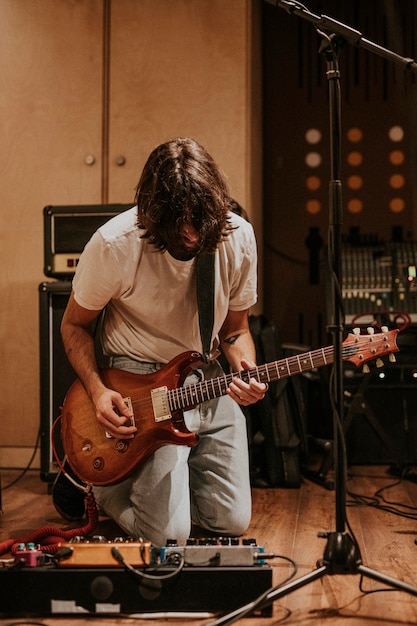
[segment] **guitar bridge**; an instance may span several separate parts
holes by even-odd
[[[166,385],[162,387],[151,389],[151,395],[154,414],[155,422],[160,422],[166,420],[171,419],[171,414],[168,401],[167,389]]]

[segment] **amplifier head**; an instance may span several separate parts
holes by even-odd
[[[45,206],[44,211],[44,274],[49,277],[62,278],[68,278],[74,274],[80,255],[89,239],[96,230],[111,218],[134,205],[127,204],[90,205],[80,206]]]

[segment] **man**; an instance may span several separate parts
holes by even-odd
[[[156,371],[178,354],[190,350],[202,351],[196,290],[196,261],[199,254],[213,254],[215,258],[215,291],[211,357],[208,363],[188,377],[191,381],[223,375],[215,356],[220,348],[233,372],[254,367],[255,351],[248,324],[248,310],[256,302],[256,246],[253,230],[249,223],[229,210],[231,199],[223,176],[211,156],[194,140],[183,137],[160,145],[149,156],[136,190],[136,206],[111,220],[94,234],[81,256],[73,282],[73,288],[62,322],[62,338],[69,359],[92,401],[98,423],[112,436],[122,440],[134,437],[137,429],[126,421],[132,414],[116,389],[108,389],[101,379],[95,356],[91,325],[105,308],[101,332],[102,351],[110,358],[110,366],[142,374]],[[162,446],[129,478],[115,485],[94,487],[96,502],[130,536],[147,540],[159,547],[172,537],[182,544],[188,538],[192,522],[212,533],[240,535],[248,528],[251,512],[246,423],[239,405],[246,406],[263,398],[267,386],[253,379],[248,382],[236,377],[222,398],[205,402],[184,415],[187,427],[199,435],[199,444],[193,448],[171,444]]]

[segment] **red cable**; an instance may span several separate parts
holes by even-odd
[[[392,324],[401,331],[405,330],[411,323],[411,318],[409,314],[405,312],[397,311],[369,311],[360,313],[354,316],[349,324],[350,326],[361,325],[360,319],[363,317],[366,318],[373,317],[374,321],[372,324],[373,327],[380,328],[381,326],[378,322],[378,318],[385,318],[389,319]],[[370,324],[365,324],[368,326]]]
[[[74,529],[64,530],[51,526],[45,526],[37,530],[25,537],[9,539],[0,543],[0,555],[9,552],[16,554],[19,544],[35,543],[40,551],[54,554],[58,551],[60,542],[65,541],[69,541],[74,537],[78,535],[83,536],[90,536],[98,526],[98,511],[93,493],[90,491],[85,497],[87,516],[87,522],[84,526]]]

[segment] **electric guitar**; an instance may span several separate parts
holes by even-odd
[[[333,345],[238,372],[183,386],[184,381],[189,373],[205,363],[200,353],[191,351],[180,354],[159,370],[153,373],[141,375],[114,368],[102,369],[101,376],[106,386],[119,392],[133,412],[133,423],[138,428],[134,438],[126,440],[111,437],[96,420],[94,408],[81,382],[76,380],[67,393],[62,410],[61,435],[64,449],[70,465],[79,478],[89,484],[98,485],[116,484],[129,476],[137,469],[160,447],[167,444],[194,446],[198,444],[198,435],[188,431],[182,413],[205,401],[223,396],[234,377],[239,377],[247,382],[251,377],[265,384],[333,363],[334,357]],[[350,333],[341,346],[342,360],[353,362],[356,366],[399,350],[396,341],[397,329],[389,331],[383,329],[381,333],[364,335]]]

